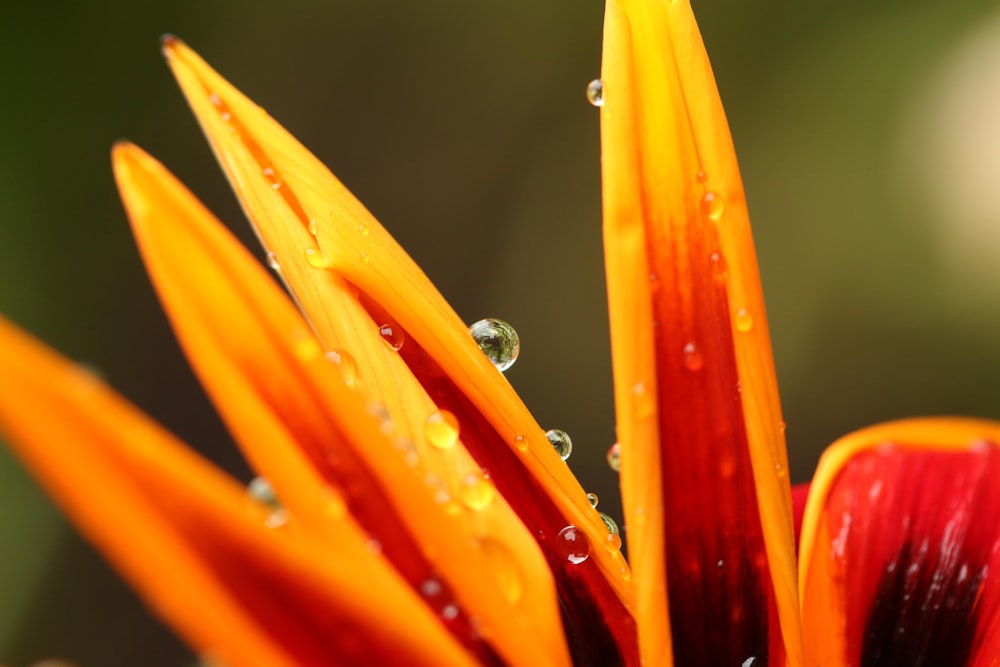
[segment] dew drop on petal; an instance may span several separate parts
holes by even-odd
[[[703,197],[701,203],[702,211],[707,218],[716,222],[721,219],[724,209],[724,204],[721,197],[715,192],[709,191]]]
[[[461,479],[460,494],[463,504],[469,509],[475,511],[481,511],[490,505],[496,495],[496,488],[490,479],[480,471],[473,471]]]
[[[279,261],[276,254],[272,251],[268,251],[266,255],[266,260],[269,267],[276,272],[280,272],[281,269]]]
[[[356,363],[352,355],[346,351],[341,349],[333,349],[326,353],[327,359],[337,366],[345,383],[349,386],[353,386],[356,382],[357,368]]]
[[[756,657],[750,657],[742,662],[741,667],[755,667],[756,663]]]
[[[330,260],[321,249],[314,247],[305,248],[304,255],[305,259],[308,265],[316,269],[327,269],[330,265]]]
[[[607,528],[608,528],[609,534],[617,535],[621,534],[619,528],[616,522],[608,515],[602,512],[598,514],[602,520]]]
[[[256,477],[248,484],[247,491],[248,495],[256,501],[265,505],[270,509],[270,513],[265,520],[265,525],[269,528],[277,528],[283,525],[287,522],[287,513],[282,505],[269,481],[263,477]]]
[[[397,324],[381,324],[379,328],[379,333],[382,338],[393,350],[398,351],[402,348],[405,341],[405,335],[402,330]]]
[[[558,429],[552,429],[546,432],[546,436],[550,443],[562,460],[566,461],[570,456],[572,452],[572,442],[569,435],[563,431]]]
[[[782,478],[787,474],[784,465],[780,463],[775,463],[775,470],[777,477]]]
[[[314,220],[309,220],[308,225],[308,231],[311,235],[315,237],[318,232],[318,223]]]
[[[504,371],[510,368],[517,359],[520,347],[519,338],[515,330],[507,323],[501,320],[492,318],[486,318],[475,323],[469,327],[469,332],[473,339],[485,355],[498,370]]]
[[[606,456],[609,467],[615,472],[620,472],[620,443],[614,443],[609,449]]]
[[[642,419],[652,416],[655,411],[655,402],[651,393],[647,389],[644,383],[639,382],[632,386],[632,391],[634,399],[634,409],[636,417]]]
[[[592,508],[596,508],[598,504],[599,500],[597,493],[586,493],[586,497],[588,502]]]
[[[369,230],[367,226],[362,223],[359,223],[358,227],[358,231],[360,232],[362,236],[368,236],[369,232]]]
[[[459,428],[458,421],[454,414],[446,410],[437,410],[429,414],[425,421],[425,436],[430,444],[439,449],[444,450],[452,448],[458,440]]]
[[[684,347],[682,352],[683,356],[684,367],[690,371],[698,371],[704,366],[704,360],[701,353],[693,342],[689,342]]]
[[[699,184],[703,184],[707,182],[707,174],[703,170],[699,170],[696,174],[696,180]]]
[[[752,317],[746,308],[741,308],[736,312],[735,323],[737,331],[744,333],[749,332],[753,327],[753,319]]]
[[[590,553],[590,545],[583,531],[575,526],[569,525],[564,528],[557,534],[555,547],[558,553],[572,564],[578,564],[588,560]]]
[[[507,546],[501,542],[492,538],[484,538],[479,541],[479,545],[489,564],[489,569],[506,601],[511,604],[517,603],[522,597],[524,589],[524,577],[517,559]]]
[[[527,437],[522,434],[517,434],[514,439],[514,447],[519,451],[523,452],[527,451],[528,447],[528,441]]]
[[[709,255],[710,270],[713,276],[716,281],[725,281],[728,276],[728,266],[723,256],[718,252],[714,252]]]
[[[589,103],[596,107],[601,107],[604,102],[603,83],[601,79],[594,79],[587,84],[586,91],[586,96]]]

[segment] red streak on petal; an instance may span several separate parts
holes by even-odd
[[[995,664],[995,656],[977,655],[985,639],[982,630],[991,622],[995,629],[998,598],[997,573],[992,569],[1000,565],[1000,447],[980,442],[963,451],[933,451],[907,444],[888,444],[855,456],[841,472],[830,491],[824,511],[831,535],[830,571],[842,594],[845,606],[847,663],[866,666]]]
[[[552,570],[560,599],[564,628],[574,664],[580,666],[598,665],[602,667],[637,667],[639,663],[634,621],[592,558],[577,563],[567,557],[559,534],[567,525],[566,519],[542,489],[540,480],[528,472],[513,450],[496,431],[487,419],[415,340],[410,339],[399,352],[439,408],[448,410],[459,419],[461,440],[476,461],[491,477],[497,488],[535,537]],[[605,545],[591,545],[591,549],[602,549]]]

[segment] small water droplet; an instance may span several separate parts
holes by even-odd
[[[455,619],[459,614],[459,607],[455,604],[448,604],[443,607],[440,614],[442,619],[446,621],[450,621]]]
[[[479,545],[486,557],[490,565],[489,570],[499,586],[501,593],[509,604],[515,604],[522,598],[524,587],[524,578],[518,561],[508,547],[503,543],[492,538],[484,538],[479,541]]]
[[[736,314],[735,323],[737,331],[744,333],[749,332],[753,327],[753,318],[746,308],[740,308]]]
[[[714,252],[709,255],[709,260],[711,272],[716,281],[725,281],[728,276],[728,267],[723,256],[718,252]]]
[[[266,166],[262,171],[263,176],[270,184],[272,188],[276,190],[282,188],[282,182],[280,177],[272,166]]]
[[[318,269],[327,269],[330,265],[330,260],[319,248],[313,247],[305,248],[304,254],[307,264],[312,267]]]
[[[608,529],[609,533],[615,535],[619,535],[620,533],[619,527],[612,517],[602,512],[598,514]]]
[[[349,386],[353,386],[356,382],[357,368],[356,363],[352,355],[346,351],[341,349],[334,349],[326,352],[326,357],[337,366],[345,383]]]
[[[425,419],[425,436],[430,444],[439,449],[449,449],[455,445],[458,439],[459,431],[458,421],[454,414],[446,410],[435,410]]]
[[[775,463],[775,470],[776,474],[779,478],[783,478],[786,474],[786,470],[783,464],[779,463]]]
[[[701,369],[705,363],[701,353],[693,342],[688,342],[683,349],[683,362],[685,367],[690,371],[697,371]]]
[[[266,255],[266,260],[269,267],[276,272],[280,272],[281,269],[279,261],[276,254],[272,251],[268,251]]]
[[[552,429],[546,432],[546,436],[552,446],[564,462],[570,457],[572,451],[572,442],[569,435],[563,431],[558,429]]]
[[[620,443],[615,443],[609,448],[606,457],[609,467],[615,472],[620,472]]]
[[[316,236],[318,232],[318,223],[314,220],[309,220],[308,225],[308,231],[312,236]]]
[[[560,530],[556,538],[556,548],[559,554],[573,564],[578,564],[588,560],[590,553],[590,545],[583,531],[575,526],[569,525]]]
[[[701,203],[702,213],[711,220],[717,222],[722,216],[724,209],[724,203],[720,195],[712,191],[708,191],[703,197]]]
[[[639,382],[632,386],[632,392],[635,399],[634,409],[637,417],[641,419],[651,416],[655,410],[655,403],[651,393],[646,388],[644,383]]]
[[[360,232],[362,236],[368,236],[369,232],[369,230],[367,226],[362,223],[359,223],[358,227],[358,231]]]
[[[277,528],[283,525],[287,522],[287,512],[282,505],[277,495],[269,481],[263,477],[256,477],[247,485],[247,494],[256,501],[265,505],[270,509],[270,513],[265,520],[265,525],[269,528]]]
[[[720,560],[718,560],[716,564],[717,568],[721,570],[724,566],[724,562],[721,558]]]
[[[586,498],[588,502],[592,508],[596,508],[598,504],[599,500],[598,495],[595,493],[591,492],[586,494]]]
[[[395,324],[384,324],[379,326],[379,333],[382,338],[393,350],[398,351],[402,348],[405,341],[405,336],[401,328]]]
[[[463,504],[469,509],[475,511],[481,511],[490,505],[496,494],[496,488],[487,476],[480,472],[471,472],[461,480],[460,494]]]
[[[785,434],[787,426],[785,421],[783,420],[779,422],[779,432],[783,435]]]
[[[603,83],[601,79],[594,79],[587,84],[586,91],[586,96],[589,103],[596,107],[601,107],[604,102],[604,98]]]
[[[502,372],[510,368],[517,359],[520,347],[519,338],[515,330],[507,323],[501,320],[493,318],[487,318],[472,324],[469,328],[469,332],[473,339],[482,351],[495,367]]]
[[[522,452],[527,451],[528,447],[528,440],[523,434],[517,434],[514,439],[514,445],[517,450]]]
[[[699,184],[703,184],[707,182],[707,174],[703,170],[699,170],[696,174],[696,180]]]
[[[360,255],[360,259],[361,259],[363,263],[368,264],[370,261],[370,256],[366,253],[361,251]]]

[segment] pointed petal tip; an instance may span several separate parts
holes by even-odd
[[[161,49],[165,56],[169,57],[173,48],[177,45],[183,43],[181,40],[171,33],[165,33],[160,37]]]

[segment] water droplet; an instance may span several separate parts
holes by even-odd
[[[605,540],[605,548],[609,551],[615,552],[621,549],[622,545],[622,540],[620,534],[616,533],[610,533],[610,531]]]
[[[359,223],[358,227],[358,231],[360,232],[362,236],[368,236],[369,232],[369,230],[367,226],[361,223]]]
[[[634,407],[637,418],[645,418],[651,416],[655,410],[655,403],[651,393],[646,388],[644,383],[639,382],[632,386],[632,392],[635,399]]]
[[[725,281],[728,276],[728,267],[723,256],[718,252],[714,252],[709,255],[709,259],[711,272],[716,281]]]
[[[518,357],[520,345],[517,333],[509,324],[501,320],[492,318],[486,318],[475,323],[469,327],[469,332],[473,339],[485,355],[498,370],[504,371],[511,367]]]
[[[481,511],[490,505],[496,495],[496,488],[487,476],[480,472],[471,472],[461,480],[460,494],[463,504],[469,509],[475,511]]]
[[[523,434],[517,434],[514,439],[514,445],[517,450],[522,452],[527,451],[528,447],[528,440]]]
[[[601,79],[594,79],[587,84],[586,91],[586,96],[589,103],[596,107],[600,107],[604,104],[603,89],[603,83]]]
[[[319,248],[313,247],[305,248],[304,254],[307,264],[312,267],[318,269],[327,269],[330,265],[330,260]]]
[[[586,494],[586,498],[588,502],[592,508],[596,508],[598,504],[599,500],[597,494],[591,492]]]
[[[268,251],[266,255],[266,260],[269,267],[273,270],[277,272],[281,270],[279,261],[276,254],[272,251]]]
[[[309,220],[308,225],[308,230],[311,235],[316,236],[318,232],[318,223],[314,220]]]
[[[509,604],[515,604],[520,600],[523,594],[524,578],[519,564],[514,555],[506,545],[492,538],[484,538],[479,541],[479,545],[486,557],[490,565],[489,570],[499,586],[501,593]]]
[[[455,604],[448,604],[443,607],[440,614],[442,619],[446,621],[450,621],[455,619],[459,614],[459,607]]]
[[[562,460],[566,461],[570,456],[572,452],[572,442],[568,434],[561,430],[557,429],[552,429],[546,432],[546,436],[550,443]]]
[[[701,369],[705,363],[701,353],[693,342],[688,342],[683,349],[683,362],[685,367],[690,371],[697,371]]]
[[[776,474],[779,478],[783,478],[786,474],[786,470],[783,464],[779,463],[775,463],[775,470]]]
[[[366,264],[370,262],[370,257],[367,253],[363,252],[360,253],[360,258],[362,262]]]
[[[743,661],[743,662],[740,667],[753,667],[756,663],[756,658],[754,657],[750,657]]]
[[[256,501],[265,505],[270,509],[270,513],[265,520],[265,525],[269,528],[278,528],[286,523],[288,516],[277,495],[270,483],[265,477],[256,477],[247,485],[247,494]]]
[[[402,348],[405,340],[405,336],[401,328],[395,324],[384,324],[379,327],[379,333],[382,338],[393,350],[398,351]]]
[[[715,192],[709,191],[702,197],[701,206],[703,214],[711,220],[718,222],[722,216],[724,209],[724,203],[721,197]]]
[[[744,333],[749,332],[753,327],[753,318],[747,310],[746,308],[740,308],[736,314],[735,323],[737,331]]]
[[[583,531],[575,526],[569,525],[562,529],[558,534],[556,538],[556,550],[567,560],[573,564],[578,564],[588,560],[590,553],[590,545]]]
[[[437,597],[443,592],[443,588],[439,580],[432,578],[430,578],[423,581],[420,585],[420,591],[423,596],[430,598]]]
[[[621,534],[619,528],[616,522],[608,515],[602,512],[598,514],[602,520],[607,528],[608,528],[609,534],[617,535]]]
[[[353,386],[356,381],[357,368],[356,363],[352,355],[345,350],[337,349],[333,349],[326,353],[326,357],[337,366],[345,383],[349,386]]]
[[[272,166],[266,166],[262,172],[264,177],[270,184],[272,188],[276,190],[282,188],[282,182],[280,177]]]
[[[783,435],[785,434],[787,426],[785,421],[783,420],[779,422],[779,432]]]
[[[721,570],[724,566],[724,562],[721,558],[720,560],[718,560],[716,564],[717,568]]]
[[[436,410],[427,417],[425,423],[425,436],[430,444],[439,449],[449,449],[455,445],[458,439],[459,429],[458,421],[454,414],[446,410]]]
[[[606,457],[609,467],[615,472],[620,472],[620,443],[615,443],[609,448]]]
[[[696,180],[699,184],[703,184],[707,182],[707,174],[703,170],[699,170],[696,174]]]

